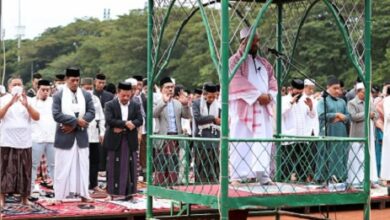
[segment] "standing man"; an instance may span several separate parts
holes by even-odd
[[[188,105],[188,99],[183,96],[179,96],[178,100],[173,98],[174,95],[175,85],[170,77],[166,77],[160,80],[160,85],[162,97],[157,103],[153,110],[153,116],[159,125],[157,133],[161,135],[178,135],[183,134],[181,119],[184,118],[188,119],[191,117],[190,108]],[[154,184],[174,184],[178,182],[179,162],[179,146],[177,141],[168,140],[160,143],[156,149],[154,161],[155,166],[154,179]]]
[[[314,82],[316,82],[312,79],[305,79],[304,82],[304,88],[302,98],[302,100],[305,100],[310,99],[311,102],[315,111],[313,112],[315,113],[314,117],[307,117],[305,123],[305,132],[304,136],[318,136],[319,134],[319,121],[317,111],[317,106],[318,100],[314,97],[315,91],[315,87],[316,89]]]
[[[136,87],[134,87],[129,83],[124,82],[118,84],[118,94],[116,98],[106,103],[105,114],[106,121],[108,126],[105,135],[104,142],[104,146],[107,150],[107,189],[109,194],[114,195],[119,195],[124,196],[128,199],[132,199],[132,195],[137,192],[137,164],[138,136],[137,128],[142,125],[143,121],[139,105],[132,100]]]
[[[81,87],[87,92],[91,94],[93,103],[95,110],[95,117],[89,124],[88,128],[89,150],[89,189],[99,192],[103,191],[99,188],[98,183],[99,160],[100,154],[99,155],[100,146],[103,142],[103,138],[105,133],[105,119],[103,109],[100,102],[99,98],[93,94],[93,78],[81,78]]]
[[[137,82],[137,87],[141,87],[140,92],[141,93],[137,96],[140,102],[141,106],[141,111],[143,118],[143,125],[138,129],[139,131],[139,157],[140,161],[139,161],[141,169],[141,174],[144,178],[145,181],[146,179],[146,170],[147,166],[146,161],[146,130],[147,114],[146,116],[147,108],[147,79],[142,79],[142,86],[140,86],[140,83],[141,77],[138,76]]]
[[[299,136],[306,136],[305,127],[307,118],[314,118],[316,114],[316,110],[314,109],[312,100],[308,98],[303,99],[302,94],[304,87],[304,82],[299,79],[293,79],[291,82],[292,91],[287,95],[282,97],[282,133],[286,135]],[[309,165],[312,159],[309,146],[305,143],[283,143],[281,147],[282,161],[281,169],[282,171],[282,178],[285,182],[289,180],[296,181],[303,181],[307,178],[313,175],[311,168]]]
[[[104,88],[106,84],[106,78],[105,74],[101,73],[100,73],[95,76],[94,85],[95,86],[93,94],[97,96],[100,99],[101,105],[103,109],[104,110],[106,102],[110,101],[114,98],[113,94],[105,90],[104,89]],[[101,145],[100,152],[100,169],[98,170],[105,172],[106,170],[106,160],[107,154],[106,149],[104,149]]]
[[[350,129],[350,138],[363,138],[365,135],[365,131],[364,127],[365,123],[365,115],[364,111],[365,107],[365,88],[363,83],[357,83],[355,86],[355,96],[352,100],[348,102],[348,111],[350,115],[351,124]],[[364,178],[364,143],[356,142],[357,143],[352,143],[349,151],[348,164],[350,166],[348,170],[348,183],[351,183],[355,185],[362,186]],[[372,183],[378,180],[376,165],[375,145],[374,132],[374,123],[377,117],[374,106],[370,105],[371,109],[369,115],[370,119],[369,124],[371,137],[370,138],[369,148],[370,154],[370,179]]]
[[[9,93],[1,98],[0,111],[1,126],[0,129],[0,175],[1,179],[0,186],[0,207],[4,207],[6,193],[16,193],[21,195],[21,204],[28,205],[28,197],[31,191],[31,179],[32,157],[32,135],[31,120],[37,121],[40,117],[39,112],[34,109],[31,105],[30,99],[26,95],[23,90],[23,83],[21,78],[17,77],[11,77],[8,81],[8,87]]]
[[[80,195],[82,202],[92,202],[88,191],[89,179],[89,144],[87,130],[88,125],[95,118],[95,110],[91,95],[87,92],[79,88],[80,74],[80,69],[70,68],[66,70],[66,86],[60,91],[53,96],[53,104],[52,108],[54,120],[58,123],[57,126],[54,145],[55,149],[55,178],[54,183],[55,199],[60,200]]]
[[[56,127],[56,123],[53,118],[52,109],[53,100],[50,96],[51,89],[49,80],[41,79],[38,83],[38,87],[37,96],[31,99],[31,104],[40,114],[40,121],[32,121],[32,142],[33,140],[32,149],[32,177],[31,188],[33,191],[36,177],[37,177],[37,170],[41,160],[44,153],[47,160],[48,174],[51,182],[45,182],[49,185],[53,185],[52,182],[54,180],[55,166],[55,160],[54,140]]]
[[[388,184],[390,180],[390,168],[389,170],[390,162],[390,86],[386,86],[386,94],[385,92],[386,97],[383,100],[383,112],[384,118],[383,135],[382,150],[380,178],[385,181]]]
[[[192,107],[195,126],[195,135],[199,137],[210,138],[220,138],[220,126],[221,122],[220,115],[220,110],[218,100],[216,100],[217,94],[217,88],[215,84],[211,83],[205,83],[203,87],[203,95],[198,99],[194,101]],[[199,142],[194,144],[195,158],[195,182],[211,183],[215,183],[219,181],[219,142]]]
[[[272,109],[277,92],[277,82],[275,78],[272,65],[264,58],[258,55],[259,36],[255,34],[248,56],[238,69],[234,76],[229,89],[230,138],[272,138],[273,134]],[[241,180],[256,178],[256,171],[264,171],[264,177],[261,183],[266,184],[271,182],[270,177],[271,153],[272,143],[253,143],[251,146],[246,143],[235,143],[230,146],[230,164],[231,162],[230,176],[233,184],[238,184]],[[242,57],[250,35],[252,28],[246,27],[240,31],[240,40],[241,42],[239,50],[228,60],[231,72]]]
[[[29,89],[26,94],[27,94],[28,97],[32,97],[36,96],[38,88],[38,81],[41,80],[42,76],[40,73],[35,73],[34,75],[33,73],[32,82],[32,88]]]
[[[105,103],[112,100],[114,97],[114,95],[109,92],[105,91],[104,88],[106,84],[106,78],[105,74],[101,73],[100,73],[95,76],[94,85],[95,87],[93,92],[100,100],[103,110],[105,107]]]
[[[349,113],[348,113],[345,101],[340,97],[342,93],[340,82],[338,79],[331,77],[328,81],[327,86],[326,97],[319,101],[317,105],[317,112],[319,117],[320,127],[320,135],[324,136],[343,137],[348,137],[347,129],[347,125],[349,122]],[[317,146],[317,152],[316,167],[315,180],[320,182],[332,180],[336,182],[340,180],[344,182],[347,178],[347,176],[348,142],[346,145],[340,142],[323,142]]]

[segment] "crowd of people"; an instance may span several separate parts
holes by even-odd
[[[153,133],[163,135],[183,135],[193,137],[220,138],[221,110],[218,83],[206,82],[201,89],[188,90],[169,77],[163,77],[153,91],[147,91],[147,79],[141,76],[133,76],[115,85],[107,83],[106,75],[99,73],[94,78],[80,77],[80,70],[76,68],[67,68],[64,74],[57,74],[53,82],[38,73],[33,76],[31,88],[26,91],[22,79],[16,76],[8,78],[7,89],[0,86],[0,206],[4,205],[5,197],[10,194],[20,194],[23,205],[37,198],[31,195],[37,190],[36,179],[43,171],[40,164],[44,154],[47,165],[48,177],[43,180],[45,186],[54,188],[54,198],[59,201],[70,198],[80,198],[84,202],[94,202],[90,195],[105,191],[114,198],[131,199],[136,192],[139,176],[145,177],[146,167],[146,127],[147,93],[153,92]],[[289,86],[278,88],[272,65],[264,58],[258,55],[259,36],[255,35],[248,55],[235,73],[229,88],[229,130],[231,138],[245,139],[256,138],[273,138],[275,134],[275,114],[277,93],[281,90],[282,100],[282,134],[288,136],[305,136],[364,137],[364,117],[365,87],[358,78],[353,89],[347,92],[342,89],[342,82],[335,77],[330,77],[325,91],[316,91],[316,81],[311,79],[292,79]],[[282,143],[281,158],[289,158],[289,162],[283,163],[280,167],[283,179],[296,179],[321,182],[332,179],[354,182],[363,180],[362,162],[364,158],[363,143],[355,143],[336,148],[330,145],[312,145],[305,143]],[[275,162],[273,154],[274,144],[270,142],[248,143],[231,143],[229,157],[231,184],[238,184],[261,175],[259,180],[261,184],[273,184],[274,180],[271,170]],[[387,157],[390,143],[390,128],[388,124],[390,113],[390,84],[385,84],[381,93],[377,87],[371,88],[372,103],[369,115],[372,132],[371,155],[371,181],[377,182],[378,178],[390,181],[390,171],[383,169],[389,162]],[[173,184],[179,182],[181,151],[178,141],[153,142],[160,146],[153,146],[153,184]],[[205,142],[192,145],[192,150],[198,152],[192,156],[196,182],[217,182],[219,175],[219,142]],[[241,44],[238,50],[229,60],[230,70],[234,69],[243,56],[252,29],[244,28],[240,33]],[[98,184],[98,175],[106,176],[107,186],[103,187]],[[312,154],[309,162],[301,159],[300,154]],[[307,172],[308,165],[313,173]]]

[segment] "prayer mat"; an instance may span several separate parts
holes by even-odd
[[[23,205],[19,203],[6,203],[4,207],[1,211],[2,215],[2,217],[12,217],[12,218],[20,216],[20,218],[24,218],[22,219],[33,217],[37,215],[48,215],[57,214],[57,212],[53,210],[50,210],[36,203],[30,203],[30,205]]]
[[[64,202],[54,205],[50,205],[49,201],[38,201],[38,203],[47,208],[58,213],[58,216],[73,216],[71,217],[90,215],[110,215],[123,213],[125,211],[126,207],[116,204],[100,201],[96,201],[93,203],[71,202]]]

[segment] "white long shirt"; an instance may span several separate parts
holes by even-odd
[[[314,118],[316,114],[314,106],[312,107],[311,112],[308,106],[304,103],[304,99],[301,97],[297,103],[290,104],[293,98],[291,94],[282,97],[282,134],[287,135],[304,136],[308,136],[305,127],[307,118]]]
[[[53,102],[52,97],[48,97],[45,101],[37,99],[36,97],[35,97],[31,99],[31,106],[35,109],[40,113],[40,119],[37,121],[32,120],[32,141],[38,143],[54,143],[55,133],[56,127],[56,123],[53,118],[52,109],[52,104]]]
[[[105,118],[103,110],[101,103],[99,99],[96,95],[92,95],[92,100],[94,105],[95,111],[95,118],[89,123],[88,130],[87,129],[89,141],[91,143],[99,143],[99,136],[103,137],[105,132]]]
[[[32,120],[27,110],[19,101],[18,101],[9,108],[4,116],[1,120],[2,125],[0,129],[1,136],[0,137],[0,147],[9,147],[13,148],[22,149],[30,148],[32,145],[32,139],[31,122]],[[1,102],[0,107],[3,108],[6,104],[10,102],[12,98],[12,94],[7,94],[1,98]],[[28,102],[31,103],[31,98],[28,98]]]

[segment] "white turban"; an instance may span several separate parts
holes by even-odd
[[[304,81],[304,85],[307,86],[315,86],[315,80],[311,79],[305,79]]]
[[[130,83],[133,87],[136,86],[137,86],[138,82],[136,79],[132,78],[129,78],[125,80],[125,82]]]
[[[365,88],[363,83],[357,83],[356,86],[356,90],[364,89]]]
[[[243,27],[245,28],[241,29],[240,34],[240,40],[242,40],[250,36],[251,30],[252,32],[253,27]]]

